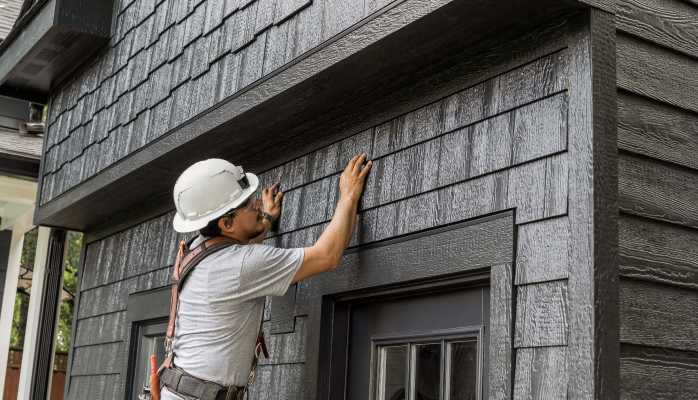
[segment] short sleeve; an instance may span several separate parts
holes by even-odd
[[[291,249],[282,249],[260,244],[247,245],[248,250],[245,254],[241,269],[239,294],[241,298],[248,299],[269,295],[276,296],[282,296],[291,284],[303,261],[305,251],[301,248]]]

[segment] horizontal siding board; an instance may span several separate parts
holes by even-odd
[[[559,280],[550,282],[530,284],[517,287],[517,299],[514,344],[515,348],[550,346],[567,345],[568,328],[567,301],[567,280]]]
[[[624,150],[677,164],[698,170],[698,115],[666,104],[622,91],[618,92],[618,148]]]
[[[621,0],[616,3],[616,28],[625,32],[631,34],[694,57],[698,58],[698,7],[679,0]]]
[[[516,350],[516,371],[514,385],[514,400],[550,399],[566,399],[569,376],[566,346],[526,348]]]
[[[698,324],[698,292],[692,289],[687,289],[628,279],[620,279],[620,338],[622,343],[686,350],[698,351],[698,332],[695,328]]]
[[[698,235],[695,230],[678,226],[630,216],[621,215],[619,222],[619,265],[621,275],[633,278],[683,286],[698,289]]]
[[[516,263],[517,272],[515,281],[517,285],[563,279],[569,276],[568,266],[569,262],[568,241],[570,234],[570,225],[569,220],[566,216],[525,224],[519,226],[518,233]]]
[[[292,363],[300,363],[305,362],[305,350],[307,334],[307,317],[295,317],[295,330],[287,333],[275,334],[270,333],[273,322],[265,322],[263,327],[268,348],[270,354],[270,358],[259,358],[260,365],[272,365]]]
[[[304,364],[283,364],[279,365],[264,365],[259,367],[256,372],[256,383],[250,387],[250,398],[257,400],[282,400],[299,398],[303,379]]]
[[[621,399],[626,400],[645,398],[668,400],[686,400],[698,398],[698,353],[679,351],[648,347],[627,345],[621,345],[620,356],[620,379]]]
[[[95,399],[116,400],[115,392],[114,388],[119,386],[120,382],[120,374],[112,374],[108,375],[93,375],[66,377],[66,384],[70,382],[70,387],[68,395],[68,400],[86,400]]]
[[[511,151],[513,163],[517,164],[562,151],[567,149],[567,93],[562,93],[555,96],[541,100],[518,109],[514,113],[513,142]]]
[[[74,346],[79,347],[94,345],[103,343],[120,342],[125,340],[126,330],[125,318],[126,312],[118,312],[80,320],[76,324],[76,336]]]
[[[88,153],[80,180],[88,178],[211,106],[290,61],[305,45],[314,46],[321,37],[323,3],[300,4],[299,14],[255,36],[259,4],[252,2],[234,13],[214,31],[228,39],[211,34],[202,37],[197,25],[206,26],[208,2],[190,10],[188,5],[177,18],[187,18],[173,25],[158,14],[164,6],[160,4],[141,25],[125,33],[125,37],[96,64],[100,68],[108,68],[111,57],[116,61],[110,73],[100,71],[98,80],[86,74],[66,89],[70,93],[59,103],[68,110],[54,117],[63,122],[53,129],[59,133],[48,136],[59,141],[69,136],[69,129],[87,121],[92,121],[88,140],[108,140],[101,147],[101,155],[93,158],[100,162],[95,170]],[[491,121],[482,118],[522,106],[514,151],[520,154],[518,160],[539,156],[530,150],[537,149],[541,154],[550,151],[540,143],[555,143],[554,139],[546,138],[549,132],[534,134],[536,123],[552,116],[549,104],[559,98],[544,99],[565,89],[560,84],[566,75],[567,51],[563,50],[516,69],[506,74],[406,114],[391,122],[387,145],[368,153],[373,157],[382,156],[436,137],[444,133],[479,121],[477,147],[467,149],[480,157],[468,159],[469,166],[473,162],[485,173],[511,164],[506,142],[501,157],[495,159],[491,155],[501,153],[479,151],[491,143],[501,145],[494,133],[508,133],[509,143],[515,129],[510,120],[506,131],[490,129],[489,125],[507,119],[500,116]],[[140,122],[149,136],[134,141],[129,135],[128,148],[123,140],[110,139],[108,133],[118,127],[138,119],[145,111],[144,121]],[[76,106],[84,109],[91,100],[79,97],[82,88],[93,88],[92,81],[102,81],[94,107],[96,115],[88,115],[81,110],[77,119],[71,118]],[[224,56],[227,51],[239,51],[222,58],[209,80],[190,83],[186,81],[206,73],[211,63]],[[424,181],[429,185],[425,191],[449,180],[445,177],[425,181],[421,175],[410,193],[417,191]],[[55,197],[74,185],[53,185],[51,197]],[[290,188],[296,187],[317,178],[307,175]],[[360,135],[342,143],[360,142]],[[543,103],[536,105],[526,105],[542,97]],[[57,166],[71,160],[58,157]],[[344,164],[336,163],[334,173],[339,172]],[[454,171],[457,180],[462,176],[460,171]],[[417,151],[431,150],[435,147],[424,147]],[[380,144],[383,138],[377,138],[374,144]],[[487,111],[485,105],[485,94],[488,98]],[[215,85],[217,90],[205,90]],[[154,109],[148,115],[146,108]]]
[[[698,60],[623,34],[619,34],[617,42],[617,81],[620,88],[678,107],[698,113],[698,97],[694,95],[698,90]]]
[[[126,358],[122,356],[126,350],[123,342],[111,343],[75,348],[73,354],[73,359],[71,371],[71,376],[112,374],[119,373],[122,369],[122,363]]]
[[[618,204],[621,211],[632,214],[678,224],[691,227],[698,227],[698,171],[694,171],[676,167],[647,158],[621,155],[618,162]]]

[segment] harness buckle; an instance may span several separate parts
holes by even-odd
[[[169,356],[172,352],[172,339],[170,338],[166,338],[164,343],[164,347],[166,351],[166,356]]]

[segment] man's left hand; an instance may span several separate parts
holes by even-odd
[[[279,187],[280,183],[278,182],[270,186],[269,186],[262,191],[262,198],[264,211],[272,216],[274,220],[278,220],[281,212],[281,201],[284,195],[284,193],[280,191],[275,195],[274,194],[275,190]]]

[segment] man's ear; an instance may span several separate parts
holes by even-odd
[[[235,223],[234,225],[232,218],[229,216],[225,216],[227,217],[221,218],[219,219],[218,224],[219,227],[223,232],[232,233],[235,231]],[[226,223],[230,223],[230,228],[226,227]]]

